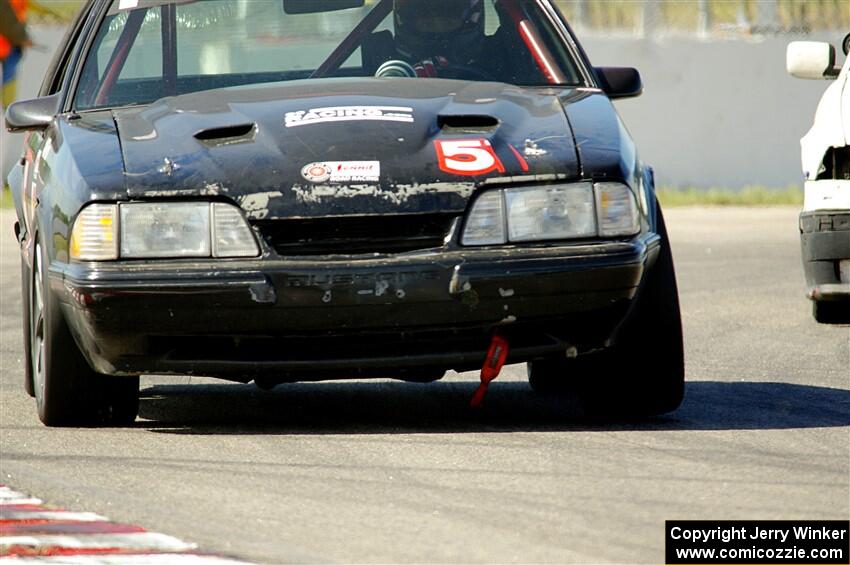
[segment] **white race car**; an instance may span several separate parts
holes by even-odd
[[[846,57],[843,66],[836,66],[836,49],[828,43],[801,41],[790,43],[787,50],[787,72],[796,78],[832,80],[818,105],[813,127],[801,140],[803,169],[805,181],[805,203],[800,218],[802,253],[809,298],[813,300],[814,319],[822,323],[850,323],[850,77],[850,57]],[[850,49],[850,33],[842,40],[845,57]]]

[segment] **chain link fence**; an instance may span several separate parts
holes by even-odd
[[[576,30],[618,31],[640,35],[652,35],[658,33],[713,35],[797,34],[802,35],[822,31],[850,32],[850,0],[555,0]]]

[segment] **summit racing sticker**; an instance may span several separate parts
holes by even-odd
[[[344,161],[342,162],[318,162],[309,164],[302,168],[302,176],[307,180],[314,183],[327,183],[376,182],[380,181],[380,161]]]
[[[332,107],[316,108],[305,111],[286,112],[284,121],[287,128],[325,123],[363,121],[376,121],[414,123],[413,109],[408,107],[380,106],[344,106],[340,107]]]

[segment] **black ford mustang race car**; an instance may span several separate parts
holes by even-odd
[[[450,370],[489,369],[491,379],[503,363],[527,362],[534,390],[577,392],[588,410],[659,414],[677,408],[683,396],[682,332],[673,262],[651,170],[643,164],[610,99],[640,95],[642,84],[634,68],[593,68],[558,9],[549,0],[346,0],[89,0],[68,33],[36,99],[16,103],[6,111],[8,129],[28,132],[22,159],[9,178],[18,214],[16,232],[21,245],[27,390],[36,397],[40,419],[48,425],[131,422],[137,415],[139,374],[197,374],[268,386],[300,380],[383,377],[431,382]]]

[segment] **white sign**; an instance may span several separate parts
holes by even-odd
[[[342,107],[333,107],[317,108],[304,111],[289,112],[285,114],[285,124],[286,128],[325,123],[361,121],[376,121],[414,123],[413,109],[405,107],[379,106],[344,106]]]
[[[327,183],[380,182],[380,161],[344,161],[342,162],[319,162],[309,164],[302,168],[301,174],[306,180],[316,183]]]

